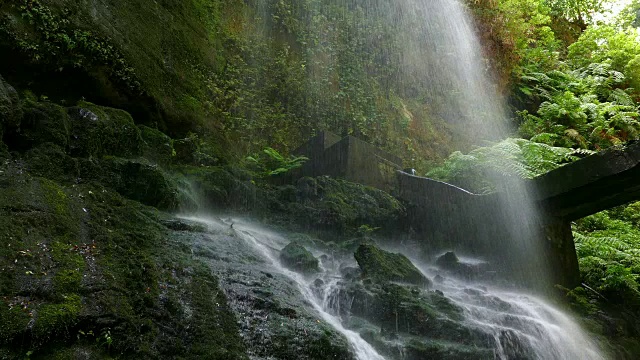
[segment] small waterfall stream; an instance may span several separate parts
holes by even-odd
[[[327,306],[328,292],[321,294],[315,294],[313,283],[314,279],[309,279],[298,273],[283,267],[278,258],[277,254],[289,241],[283,237],[277,236],[266,236],[267,232],[264,228],[248,223],[234,223],[235,233],[271,266],[290,279],[296,284],[301,296],[310,304],[320,317],[348,340],[352,348],[355,355],[358,360],[385,360],[379,353],[356,332],[346,329],[342,324],[339,318],[329,312]],[[211,227],[219,227],[221,223],[208,219],[191,217],[187,219],[204,223]],[[333,275],[337,282],[337,277]]]
[[[483,333],[493,339],[493,358],[502,360],[521,359],[575,359],[596,360],[605,359],[594,343],[569,316],[542,299],[531,295],[492,288],[490,284],[471,284],[447,275],[443,280],[424,292],[441,291],[444,296],[464,311],[464,326]],[[279,234],[259,225],[243,220],[233,219],[233,232],[247,247],[264,260],[265,270],[277,271],[295,283],[299,295],[316,315],[347,339],[357,360],[403,359],[404,346],[402,337],[394,341],[397,350],[395,354],[383,356],[357,332],[348,328],[351,307],[353,300],[345,297],[343,291],[349,282],[359,282],[359,279],[345,279],[340,270],[341,265],[355,265],[354,259],[323,257],[320,274],[308,277],[283,267],[278,257],[279,251],[290,241],[285,234]],[[197,217],[184,218],[206,224],[210,229],[230,229],[231,220],[221,221]],[[427,276],[432,279],[442,271],[414,260],[414,264]],[[323,255],[322,251],[309,248],[317,256]],[[322,286],[317,285],[320,278]]]
[[[479,328],[494,336],[495,342],[496,358],[503,360],[516,359],[568,359],[601,360],[605,358],[597,346],[572,318],[541,298],[533,295],[492,288],[490,284],[470,284],[448,276],[444,281],[435,285],[435,289],[441,291],[457,305],[465,310],[466,322],[471,326]],[[438,273],[436,269],[427,267],[414,260],[414,264],[426,275],[432,278]]]

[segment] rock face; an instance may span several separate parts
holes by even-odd
[[[11,85],[7,84],[0,75],[0,116],[0,140],[2,137],[2,127],[16,127],[19,123],[22,117],[22,113],[17,92]]]
[[[431,282],[415,267],[407,257],[401,254],[391,253],[380,249],[370,244],[364,244],[359,246],[354,255],[355,258],[362,271],[364,278],[369,278],[376,282],[385,282],[396,281],[425,286],[429,286]]]
[[[234,315],[229,309],[224,294],[218,287],[218,281],[201,263],[191,260],[190,250],[168,240],[173,231],[161,225],[157,210],[126,199],[114,191],[94,183],[65,185],[30,174],[18,162],[0,163],[0,269],[0,352],[0,359],[18,359],[31,350],[33,358],[52,359],[89,358],[171,358],[176,356],[187,358],[205,357],[215,359],[246,359]]]
[[[297,242],[291,242],[280,252],[280,259],[283,265],[292,270],[304,273],[314,273],[319,271],[319,262],[309,251]]]

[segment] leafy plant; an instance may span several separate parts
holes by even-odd
[[[293,156],[286,157],[282,155],[276,150],[268,146],[267,148],[263,149],[262,153],[247,157],[246,160],[249,165],[257,174],[260,177],[274,176],[285,173],[293,169],[301,167],[308,158],[304,156]]]
[[[477,193],[486,193],[494,191],[500,178],[511,177],[530,179],[556,168],[564,164],[578,159],[592,152],[585,150],[575,150],[568,148],[551,146],[543,142],[539,142],[543,135],[536,139],[528,140],[510,138],[486,147],[479,147],[466,154],[455,152],[447,159],[443,165],[430,171],[427,176],[452,183]]]

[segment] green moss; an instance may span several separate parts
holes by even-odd
[[[26,163],[28,171],[33,175],[64,183],[69,183],[75,181],[78,177],[77,161],[67,155],[63,148],[57,145],[50,143],[45,143],[27,151],[23,157]]]
[[[67,196],[61,187],[55,183],[49,180],[42,178],[40,181],[40,185],[44,193],[44,198],[47,205],[50,211],[59,216],[70,216],[70,204]]]
[[[193,342],[188,350],[189,357],[204,357],[217,360],[230,359],[246,359],[245,349],[237,329],[236,320],[228,306],[227,301],[217,284],[217,280],[205,266],[198,266],[195,271],[193,281],[188,287],[191,305],[198,310],[193,312],[193,316],[190,321],[193,328],[190,332],[192,336],[201,340]],[[210,324],[216,324],[215,328]]]
[[[77,322],[81,307],[81,298],[77,295],[65,295],[64,302],[56,304],[45,304],[38,307],[35,317],[37,317],[32,330],[35,337],[40,338],[49,338],[55,336],[68,336],[70,331]]]
[[[305,273],[314,273],[319,271],[318,260],[310,252],[297,242],[291,242],[284,248],[282,250],[280,254],[280,259],[283,265],[293,270]]]
[[[68,108],[72,121],[70,151],[73,156],[100,156],[109,155],[123,157],[136,157],[142,154],[143,141],[140,134],[140,130],[136,127],[130,114],[122,110],[99,106],[86,102],[80,102],[77,107]]]
[[[5,128],[16,128],[20,124],[22,117],[22,108],[21,110],[18,94],[14,88],[4,81],[1,75],[0,77],[0,139],[2,139],[3,129]]]
[[[312,229],[317,231],[350,236],[358,236],[365,230],[376,230],[383,234],[390,233],[397,228],[397,222],[404,216],[405,210],[402,204],[389,194],[374,188],[326,176],[314,178],[306,178],[299,182],[293,193],[289,187],[281,187],[273,191],[269,195],[271,203],[269,207],[270,212],[266,215],[271,217],[272,221],[289,225],[295,224],[307,230]]]
[[[31,320],[28,311],[23,310],[21,302],[16,299],[11,304],[4,299],[0,299],[0,344],[10,342],[13,338],[22,333],[27,329],[28,324]]]
[[[53,143],[65,149],[69,144],[70,132],[71,127],[69,118],[65,109],[61,106],[48,102],[38,102],[28,99],[23,103],[24,116],[20,126],[20,130],[13,141],[16,142],[15,147],[19,149],[31,148],[43,143]]]
[[[481,348],[468,346],[452,343],[433,341],[424,342],[417,340],[411,340],[406,347],[406,360],[431,359],[456,360],[479,359],[490,359],[495,357],[494,350],[490,348]]]
[[[166,165],[170,164],[174,156],[175,151],[174,151],[172,139],[168,136],[160,131],[140,124],[138,127],[140,129],[142,138],[144,142],[143,149],[143,156],[147,159],[160,164]]]
[[[354,256],[363,273],[364,277],[373,279],[375,281],[380,282],[397,281],[423,285],[429,285],[430,281],[415,267],[407,257],[401,254],[390,253],[380,249],[370,244],[362,244],[357,249]]]
[[[180,196],[177,182],[158,166],[150,164],[144,161],[130,160],[118,158],[106,158],[102,160],[93,160],[81,159],[78,163],[80,177],[86,182],[95,181],[115,190],[123,196],[163,210],[173,210],[178,208],[180,204]]]

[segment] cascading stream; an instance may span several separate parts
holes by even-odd
[[[601,360],[605,358],[597,346],[573,319],[541,298],[528,294],[506,291],[479,284],[470,284],[450,277],[434,287],[446,294],[449,299],[465,310],[465,322],[494,336],[496,357],[502,360],[517,358],[546,359],[568,359]],[[414,264],[426,275],[433,278],[438,271],[414,260]]]
[[[349,342],[357,359],[360,360],[386,360],[379,353],[356,332],[346,329],[342,324],[340,319],[328,312],[325,306],[326,295],[317,296],[313,291],[312,280],[307,279],[302,275],[283,267],[276,255],[288,242],[285,238],[271,233],[265,229],[255,225],[244,222],[233,222],[235,233],[260,256],[266,260],[274,268],[279,272],[295,282],[300,292],[300,294],[313,308],[320,316],[323,320],[344,336]],[[219,227],[220,224],[209,219],[194,217],[183,217],[186,219],[204,223],[211,227]],[[326,270],[324,275],[330,275]]]
[[[590,339],[574,320],[547,302],[535,296],[495,288],[487,284],[466,282],[447,275],[444,281],[435,284],[429,291],[440,290],[445,297],[464,310],[464,323],[467,328],[475,329],[494,338],[492,347],[495,359],[569,359],[600,360],[605,359],[594,342]],[[345,324],[349,317],[353,299],[346,299],[342,292],[347,284],[359,281],[346,279],[339,270],[342,265],[353,266],[354,260],[344,259],[345,263],[326,257],[320,273],[312,277],[307,277],[283,267],[278,257],[279,250],[285,247],[289,241],[286,236],[245,220],[233,219],[233,230],[236,236],[265,261],[265,270],[276,270],[294,282],[301,296],[323,320],[348,340],[358,360],[385,360],[382,356],[356,332],[348,329]],[[424,274],[432,279],[443,271],[412,259],[413,264]],[[231,224],[204,218],[190,217],[185,219],[205,223],[210,227],[228,229]],[[403,359],[404,341],[401,337],[395,340],[398,355],[391,358]],[[315,283],[319,278],[323,285],[319,288]],[[310,249],[317,255],[323,255],[321,251]]]

